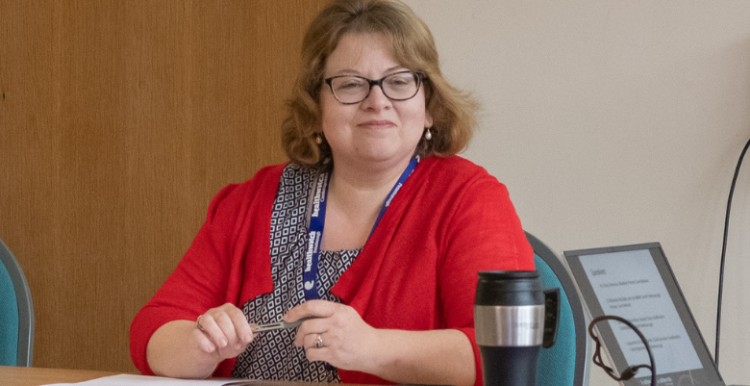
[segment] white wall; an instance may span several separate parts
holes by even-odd
[[[484,106],[480,131],[464,156],[482,165],[507,185],[525,228],[559,252],[572,249],[656,241],[662,243],[711,352],[714,346],[719,263],[727,197],[736,162],[746,141],[750,138],[750,1],[658,0],[603,0],[555,1],[485,0],[461,1],[405,0],[432,27],[446,76],[456,85],[474,93]],[[750,275],[750,154],[740,174],[734,200],[728,247],[720,362],[720,369],[727,383],[750,383],[750,338],[744,329],[750,318],[749,300],[740,294],[750,290],[744,278]],[[592,370],[591,385],[614,385],[599,367]]]

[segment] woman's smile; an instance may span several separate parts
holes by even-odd
[[[369,120],[356,125],[359,127],[367,129],[384,129],[396,127],[396,124],[389,120]]]

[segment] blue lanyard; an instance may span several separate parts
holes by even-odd
[[[307,250],[305,256],[305,265],[303,273],[304,289],[306,300],[318,299],[317,284],[318,262],[321,249],[320,243],[325,225],[325,216],[327,204],[328,189],[330,178],[330,173],[322,173],[318,175],[310,218]],[[380,211],[373,227],[370,233],[371,236],[395,196],[416,167],[420,160],[418,156],[415,156],[404,171],[397,182],[388,195]]]

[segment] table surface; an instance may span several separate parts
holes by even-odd
[[[37,386],[58,383],[71,383],[82,382],[102,377],[116,375],[122,373],[117,372],[86,370],[60,369],[31,367],[22,367],[0,366],[0,386]],[[312,383],[281,381],[253,381],[254,385],[259,386],[329,386],[329,384],[323,383]],[[346,384],[346,386],[373,386],[369,385]],[[238,378],[232,381],[240,381]],[[340,386],[344,384],[336,384]]]
[[[119,374],[115,372],[84,370],[56,369],[29,367],[22,367],[0,366],[0,383],[4,386],[36,386],[54,383],[68,383],[81,382],[97,378]]]

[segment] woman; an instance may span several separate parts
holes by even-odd
[[[408,7],[397,1],[358,0],[337,2],[320,12],[304,38],[301,70],[283,129],[283,143],[292,163],[262,168],[251,181],[223,189],[210,205],[207,221],[174,273],[136,317],[131,328],[131,355],[141,372],[180,377],[231,376],[249,378],[358,383],[434,383],[464,385],[481,384],[481,366],[473,328],[473,302],[478,270],[533,270],[532,253],[504,186],[480,167],[454,155],[466,146],[475,126],[473,101],[450,86],[441,76],[435,44],[427,27]],[[250,326],[282,320],[289,322],[305,319],[298,328],[252,333]]]

